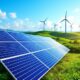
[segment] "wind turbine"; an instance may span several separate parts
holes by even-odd
[[[51,31],[53,31],[53,25],[51,28]]]
[[[71,29],[71,33],[72,32],[73,24],[70,25]]]
[[[62,28],[62,27],[61,25],[60,28],[60,32]]]
[[[54,24],[54,31],[56,31],[57,24]]]
[[[45,31],[45,29],[47,18],[44,20],[39,22],[43,23],[43,31]]]
[[[52,32],[54,30],[54,26],[52,26],[51,29]]]
[[[70,25],[71,24],[67,18],[67,12],[66,10],[65,17],[64,19],[60,21],[60,23],[64,21],[65,23],[65,33],[67,33],[67,21]]]
[[[79,26],[79,33],[80,31],[80,24]]]

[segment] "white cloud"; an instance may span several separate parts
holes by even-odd
[[[75,21],[75,17],[73,16],[68,16],[69,17],[67,19],[72,23],[76,22]]]
[[[20,19],[16,19],[18,20],[14,20],[12,24],[13,29],[16,30],[21,30],[22,28],[23,26],[24,28],[24,21]]]
[[[20,23],[16,21],[13,23],[13,25],[16,29],[17,27],[20,28]]]
[[[0,17],[1,19],[5,19],[6,17],[6,12],[3,12],[1,9],[0,11]]]
[[[11,18],[14,19],[17,17],[15,12],[11,12],[10,15]]]
[[[34,22],[29,19],[28,21],[24,19],[17,19],[13,21],[11,25],[12,25],[10,29],[12,28],[13,30],[26,31],[32,31],[37,30],[34,28],[38,28],[34,26],[36,26],[35,23],[36,22]]]
[[[46,23],[48,27],[52,27],[53,23],[51,20],[47,20],[47,22]]]
[[[75,8],[74,11],[75,13],[79,13],[80,12],[80,8]]]
[[[7,23],[6,23],[4,28],[7,29],[9,29],[11,26],[9,22]]]

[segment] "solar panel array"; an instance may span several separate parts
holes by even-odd
[[[57,63],[58,63],[69,50],[69,49],[55,41],[55,40],[50,39],[52,38],[38,36],[34,36],[29,34],[25,34],[18,32],[10,31],[0,30],[0,58],[1,62],[4,66],[16,80],[37,80],[39,79],[47,72]]]

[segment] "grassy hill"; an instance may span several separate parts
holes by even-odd
[[[30,34],[38,35],[51,37],[53,38],[57,37],[61,37],[62,38],[74,40],[74,39],[77,40],[75,39],[80,39],[80,32],[76,32],[70,33],[65,34],[64,32],[58,32],[46,31],[40,31],[38,32],[27,32]],[[26,31],[25,33],[27,33]]]
[[[46,74],[41,80],[80,80],[80,54],[74,54],[76,53],[70,54],[68,53],[59,63]]]

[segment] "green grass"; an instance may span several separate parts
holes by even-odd
[[[66,55],[59,63],[46,74],[41,80],[80,80],[80,54],[70,53]]]
[[[12,76],[10,75],[8,71],[4,68],[4,67],[0,62],[0,80],[13,80]]]
[[[72,33],[68,33],[66,34],[62,32],[55,32],[45,31],[42,31],[38,32],[28,32],[28,34],[39,35],[43,36],[50,37],[53,39],[54,39],[60,43],[68,47],[69,49],[70,47],[70,53],[67,54],[59,63],[55,65],[55,67],[50,70],[41,80],[80,80],[80,33],[78,32]],[[1,63],[0,65],[0,80],[13,80],[11,76],[2,65]],[[26,31],[25,33],[27,33]]]
[[[40,31],[38,32],[29,32],[29,34],[39,35],[44,36],[53,37],[51,38],[56,37],[58,37],[68,39],[75,40],[78,39],[76,40],[80,39],[80,33],[78,32],[68,33],[66,34],[62,32],[58,32],[46,31]],[[27,33],[26,31],[25,33]]]

